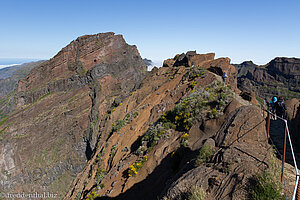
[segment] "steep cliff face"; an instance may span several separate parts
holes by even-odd
[[[128,79],[127,87],[133,88],[134,83],[141,79],[141,74],[143,74],[146,69],[142,60],[137,50],[136,46],[131,46],[127,44],[121,35],[114,35],[114,33],[104,33],[102,34],[82,36],[73,41],[59,52],[56,56],[33,70],[31,72],[28,76],[20,81],[19,82],[17,91],[23,95],[20,95],[19,106],[33,102],[41,96],[49,92],[58,92],[70,89],[79,88],[87,84],[87,80],[83,78],[89,70],[97,66],[97,75],[105,76],[107,74],[111,74],[117,77],[122,77],[122,79]],[[124,83],[121,87],[125,87]]]
[[[146,67],[136,47],[127,44],[121,35],[114,35],[114,33],[104,33],[95,35],[88,35],[80,37],[61,50],[55,57],[35,68],[23,79],[19,81],[17,92],[15,96],[17,100],[17,108],[15,112],[3,119],[0,123],[0,150],[2,157],[0,161],[1,170],[0,175],[5,184],[1,185],[1,191],[15,192],[20,191],[49,191],[63,195],[67,191],[72,180],[84,167],[87,161],[93,154],[94,149],[99,138],[104,137],[101,130],[102,124],[109,120],[108,112],[112,112],[113,108],[120,103],[122,99],[129,95],[131,91],[138,87],[146,72]]]
[[[22,79],[27,75],[29,74],[32,69],[40,65],[40,64],[45,61],[40,61],[36,62],[26,63],[24,64],[10,67],[2,69],[0,69],[0,117],[0,121],[6,117],[13,113],[16,108],[16,101],[15,94],[17,89],[18,81]]]
[[[238,85],[241,90],[251,90],[256,92],[260,97],[264,97],[269,98],[274,95],[278,95],[282,96],[286,98],[292,98],[294,97],[300,99],[300,59],[296,58],[289,58],[279,57],[274,59],[264,66],[249,67],[245,70],[245,66],[239,65],[238,66],[240,74],[238,80]]]

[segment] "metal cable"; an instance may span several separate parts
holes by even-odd
[[[281,117],[277,116],[273,113],[268,110],[265,106],[265,105],[258,102],[263,108],[263,111],[265,111],[283,121],[284,121],[286,128],[291,150],[294,164],[296,175],[296,181],[293,194],[292,200],[295,200],[297,197],[297,200],[300,200],[300,189],[299,180],[299,176],[296,159],[294,153],[293,147],[292,145],[292,141],[290,136],[289,131],[287,120]],[[272,147],[273,145],[275,150],[281,157],[282,160],[282,155],[276,147],[273,141],[270,136],[270,138],[269,138],[272,144]],[[285,179],[283,177],[284,185],[284,190],[286,199],[287,199],[285,183]],[[244,95],[246,95],[251,96],[249,95],[244,93]]]

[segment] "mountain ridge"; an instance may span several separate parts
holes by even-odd
[[[6,182],[0,188],[3,192],[41,191],[45,190],[57,193],[60,199],[152,199],[156,198],[167,199],[187,198],[195,185],[201,187],[208,199],[244,199],[248,197],[253,179],[279,162],[269,150],[271,147],[266,136],[266,124],[262,110],[258,108],[257,101],[247,101],[241,98],[238,86],[238,71],[231,63],[230,58],[215,58],[215,53],[199,54],[194,50],[179,54],[164,61],[163,67],[155,67],[149,72],[135,45],[128,45],[122,36],[111,32],[81,36],[71,42],[52,58],[35,68],[25,77],[19,81],[17,91],[14,95],[16,107],[14,112],[0,120],[0,153],[4,156],[0,160],[0,178]],[[292,192],[294,176],[290,171],[292,166],[286,163],[287,190],[289,196]],[[288,114],[297,125],[298,113]],[[207,147],[212,151],[205,157],[200,153]],[[224,72],[228,75],[225,83],[221,78]],[[297,100],[288,107],[296,105]],[[279,176],[275,173],[274,178]]]

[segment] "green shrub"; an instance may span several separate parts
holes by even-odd
[[[100,185],[100,189],[103,189],[105,186],[105,184],[103,183],[101,184]]]
[[[126,125],[126,121],[124,120],[119,120],[119,122],[118,120],[116,124],[115,122],[112,126],[112,128],[110,132],[110,135],[115,132],[121,131],[120,130],[121,128]]]
[[[7,117],[4,117],[2,121],[0,122],[0,126],[2,126],[7,120],[9,116],[5,116]]]
[[[273,176],[267,170],[266,172],[257,176],[255,182],[254,187],[253,185],[250,191],[251,199],[260,200],[284,200],[285,198],[281,193],[281,188],[279,184],[275,181]]]
[[[196,163],[195,163],[197,167],[203,164],[204,163],[208,162],[211,157],[213,154],[214,153],[212,148],[211,147],[207,145],[203,145],[199,152],[199,154],[197,158]]]
[[[135,118],[138,116],[138,112],[137,111],[133,113],[132,117]]]
[[[197,185],[193,187],[191,192],[190,193],[189,197],[188,195],[188,200],[205,200],[206,194],[206,193],[201,186],[197,186]]]
[[[272,199],[277,200],[281,200],[285,199],[284,195],[281,194],[282,187],[282,183],[281,183],[279,178],[281,173],[280,168],[277,164],[276,159],[275,151],[272,147],[270,150],[270,159],[269,168],[263,173],[259,174],[255,177],[254,178],[254,185],[253,182],[250,186],[250,195],[251,199],[260,200],[267,200]]]
[[[213,108],[212,110],[208,112],[208,117],[211,119],[219,117],[218,116],[218,112],[216,108]]]
[[[102,180],[106,177],[107,173],[105,170],[103,170],[99,167],[97,170],[95,178],[96,178],[97,185],[99,185]]]

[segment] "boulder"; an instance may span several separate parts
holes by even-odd
[[[170,66],[170,64],[173,64],[173,66],[184,66],[188,67],[195,66],[199,67],[201,63],[214,60],[215,54],[216,53],[201,54],[197,54],[196,51],[188,51],[185,55],[185,53],[175,56],[176,60],[172,59],[165,60],[164,63],[165,66]],[[175,61],[174,62],[174,63],[171,62]]]
[[[202,62],[210,61],[214,60],[215,54],[216,53],[210,53],[206,54],[196,54],[189,57],[188,61],[188,65],[191,66],[200,66]]]
[[[224,112],[225,116],[226,115],[230,113],[240,107],[241,107],[241,104],[237,101],[239,100],[234,99],[225,107]]]
[[[234,66],[230,64],[230,59],[228,58],[219,58],[211,61],[203,62],[200,65],[200,67],[202,67],[214,73],[219,76],[222,76],[224,72],[226,73],[228,77],[226,81],[226,83],[231,85],[235,90],[236,92],[240,91],[237,89],[237,78],[236,80],[237,74],[237,70]]]
[[[293,120],[296,116],[298,108],[300,103],[298,99],[294,98],[286,101],[285,101],[287,108],[287,120]]]
[[[240,96],[244,99],[248,101],[253,104],[258,104],[257,99],[256,101],[256,96],[255,92],[251,91],[245,91],[241,93]]]
[[[183,53],[179,55],[176,60],[174,64],[174,66],[184,66],[188,67],[188,58],[185,53]]]
[[[219,131],[217,132],[215,137],[216,145],[220,147],[221,146],[229,146],[236,142],[245,142],[249,144],[263,141],[267,142],[266,137],[265,119],[262,116],[259,108],[255,106],[242,106],[229,114],[226,119]]]
[[[211,149],[215,149],[215,142],[212,138],[208,138],[203,145],[209,146]]]
[[[173,59],[166,59],[168,60],[164,60],[163,65],[163,67],[173,67],[173,66],[175,62],[175,60]]]

